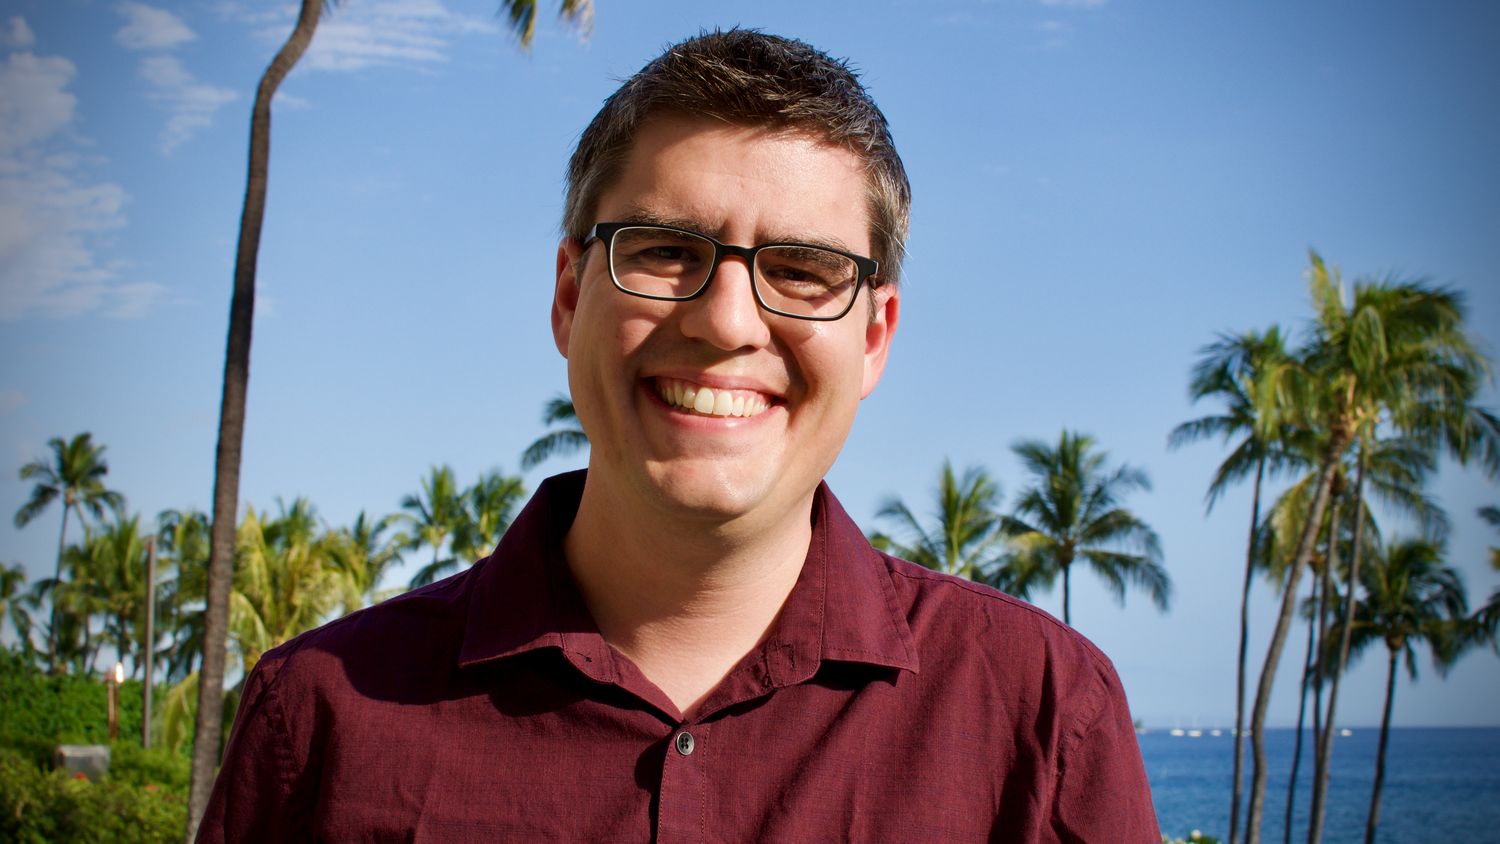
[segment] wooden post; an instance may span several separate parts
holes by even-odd
[[[145,635],[142,651],[145,658],[143,692],[142,742],[143,749],[149,749],[151,742],[152,706],[154,655],[155,566],[156,562],[156,537],[147,537],[146,608]]]
[[[118,739],[118,690],[123,677],[123,665],[119,662],[107,678],[107,696],[108,706],[107,723],[109,740],[113,742]]]

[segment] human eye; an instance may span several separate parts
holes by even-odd
[[[757,259],[757,270],[762,279],[777,293],[785,297],[803,300],[842,295],[855,281],[855,265],[846,257],[820,248],[795,246],[778,246],[762,250]]]
[[[647,272],[657,275],[676,275],[692,272],[712,260],[712,245],[702,238],[688,233],[651,227],[634,227],[620,230],[615,237],[613,248],[616,268],[637,272]]]

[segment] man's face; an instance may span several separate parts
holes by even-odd
[[[767,526],[802,509],[847,438],[859,400],[870,393],[881,374],[899,311],[897,290],[888,286],[860,293],[874,299],[874,319],[863,300],[838,322],[813,322],[768,313],[756,306],[749,266],[739,257],[725,257],[702,297],[686,302],[654,301],[622,293],[611,284],[604,244],[564,241],[559,250],[553,321],[557,348],[568,358],[571,395],[591,443],[590,477],[631,513],[655,510],[689,521]],[[818,243],[865,255],[871,254],[864,168],[856,155],[804,135],[676,116],[650,119],[638,135],[619,181],[600,197],[595,222],[666,222],[713,236],[726,244],[749,246],[775,241]]]

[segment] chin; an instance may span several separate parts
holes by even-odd
[[[725,522],[752,514],[764,504],[769,492],[768,485],[762,480],[722,466],[696,468],[667,465],[655,467],[651,474],[656,493],[664,507],[695,520]]]

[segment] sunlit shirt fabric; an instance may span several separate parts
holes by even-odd
[[[198,841],[977,842],[1160,842],[1149,790],[1123,692],[1110,662],[1083,637],[1036,608],[987,588],[891,558],[874,550],[825,485],[815,495],[812,542],[798,582],[764,643],[746,656],[687,722],[645,675],[600,637],[568,573],[560,545],[578,505],[585,475],[579,472],[546,480],[492,555],[462,573],[324,626],[263,655],[249,679]]]

